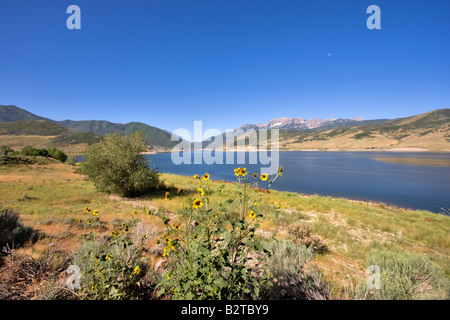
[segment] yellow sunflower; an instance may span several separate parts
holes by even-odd
[[[197,198],[193,201],[193,208],[198,209],[202,207],[203,203],[201,199]]]
[[[253,218],[257,217],[256,216],[255,212],[251,210],[249,214],[249,217],[253,219]]]
[[[172,225],[175,230],[179,231],[181,228],[179,224],[177,223],[178,224],[174,223]]]
[[[203,177],[203,180],[208,181],[210,176],[208,173],[205,173]]]
[[[261,174],[260,178],[262,181],[266,181],[268,179],[268,175],[266,174]]]

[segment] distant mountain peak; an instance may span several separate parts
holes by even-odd
[[[263,124],[247,124],[241,127],[244,128],[267,129],[277,128],[275,129],[300,130],[312,130],[324,127],[336,127],[346,125],[350,125],[363,120],[362,118],[348,119],[337,118],[319,119],[305,119],[301,117],[294,118],[284,117],[274,118],[268,122]]]

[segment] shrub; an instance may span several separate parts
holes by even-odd
[[[50,147],[48,150],[49,156],[53,158],[62,162],[65,162],[67,158],[67,156],[63,151],[59,150],[54,147]]]
[[[34,157],[38,156],[49,157],[53,158],[62,162],[66,162],[67,156],[63,151],[59,150],[54,147],[50,147],[47,151],[47,149],[37,149],[31,146],[26,146],[20,151],[20,155],[25,156],[34,156]]]
[[[311,229],[310,225],[297,223],[295,223],[288,226],[289,233],[290,232],[294,239],[294,242],[305,245],[307,248],[311,248],[317,253],[321,254],[329,252],[327,246],[323,243],[319,237],[311,235]]]
[[[86,152],[85,158],[80,167],[81,173],[86,174],[89,178],[93,180],[96,186],[101,191],[116,194],[127,197],[140,195],[159,187],[159,176],[157,172],[149,168],[149,160],[141,154],[146,150],[144,134],[142,131],[138,131],[128,136],[115,133],[106,135],[99,144],[91,146]]]
[[[22,148],[20,152],[21,155],[26,156],[33,156],[35,152],[38,149],[36,149],[31,146],[27,146],[23,148]]]
[[[79,267],[81,272],[80,285],[81,286],[77,293],[80,299],[84,299],[105,300],[110,299],[114,300],[125,299],[137,299],[148,287],[142,285],[143,276],[147,268],[142,259],[142,255],[144,251],[144,246],[147,236],[143,231],[145,228],[131,228],[124,224],[121,228],[112,232],[110,237],[100,237],[94,234],[87,234],[85,242],[75,255],[74,264]]]
[[[66,252],[59,249],[55,246],[51,246],[38,256],[33,256],[21,254],[13,249],[9,255],[5,257],[3,266],[0,270],[0,300],[27,300],[36,299],[40,300],[47,299],[71,299],[75,296],[64,289],[66,280],[65,271],[69,265],[72,257]]]
[[[34,244],[39,238],[40,234],[31,227],[23,225],[19,218],[19,213],[11,209],[5,208],[0,206],[0,251],[2,251],[5,247],[9,247],[10,249],[19,247],[31,240]]]
[[[34,149],[32,156],[35,156],[50,157],[50,155],[47,149]]]
[[[202,178],[194,176],[199,182],[198,193],[197,197],[185,199],[182,190],[178,190],[183,207],[180,222],[170,222],[166,216],[160,216],[166,226],[166,232],[158,241],[164,245],[163,255],[167,260],[167,267],[166,272],[157,286],[158,294],[175,299],[199,300],[206,299],[247,299],[258,297],[261,284],[266,282],[270,286],[269,272],[263,267],[259,267],[266,253],[259,238],[255,236],[257,230],[263,217],[258,211],[258,204],[255,199],[250,198],[248,190],[251,185],[248,178],[248,173],[244,167],[235,169],[241,191],[239,197],[232,199],[227,199],[219,203],[211,203],[210,198],[212,191],[208,186],[209,174],[205,174]],[[280,169],[272,182],[282,173]],[[235,212],[232,207],[240,209]],[[256,185],[256,174],[253,185]],[[170,196],[168,191],[164,197]]]
[[[379,300],[402,300],[425,299],[449,299],[450,283],[442,268],[424,256],[403,252],[397,253],[375,250],[370,252],[366,260],[367,266],[374,265],[380,267],[380,289],[368,290],[366,282],[362,282],[357,286],[356,299]]]
[[[0,146],[0,156],[10,156],[15,155],[18,153],[12,149],[8,146],[2,145],[4,146]]]
[[[330,286],[323,278],[322,274],[311,262],[315,256],[314,250],[303,245],[297,245],[285,240],[273,240],[264,246],[271,254],[267,260],[267,265],[273,277],[273,286],[263,286],[262,294],[262,298],[280,300],[284,299],[305,300],[318,300],[331,299]]]

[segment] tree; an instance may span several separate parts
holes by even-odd
[[[146,150],[146,140],[143,131],[136,131],[128,136],[120,134],[116,132],[106,135],[101,142],[88,148],[80,168],[81,173],[86,174],[95,184],[100,191],[116,194],[129,197],[140,195],[148,192],[160,186],[159,176],[157,172],[149,168],[150,161],[141,154]]]
[[[65,162],[67,158],[67,156],[64,152],[60,150],[55,148],[56,147],[50,147],[48,150],[48,152],[50,156],[51,157],[62,162]]]
[[[16,152],[8,146],[2,145],[4,146],[0,146],[0,156],[10,156],[16,154]]]
[[[25,146],[27,147],[22,148],[20,152],[21,155],[26,156],[33,156],[33,155],[36,150],[34,147],[30,146]]]
[[[33,152],[32,156],[37,156],[50,157],[50,155],[47,149],[35,149]]]

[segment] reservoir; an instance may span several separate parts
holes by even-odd
[[[283,167],[283,176],[276,180],[271,189],[301,193],[309,195],[316,194],[323,196],[340,197],[356,200],[374,201],[404,208],[426,210],[437,213],[443,213],[442,208],[450,210],[450,154],[421,152],[416,153],[396,152],[331,152],[309,151],[279,151],[279,162]],[[150,154],[151,167],[157,168],[159,172],[191,176],[195,174],[202,175],[209,172],[211,180],[236,181],[233,169],[239,167],[246,167],[250,173],[260,173],[261,164],[244,164],[235,162],[231,164],[183,164],[177,165],[172,162],[171,153]],[[267,187],[267,182],[259,182],[259,187],[263,188]],[[194,159],[194,151],[189,155]],[[246,160],[251,155],[246,152]]]

